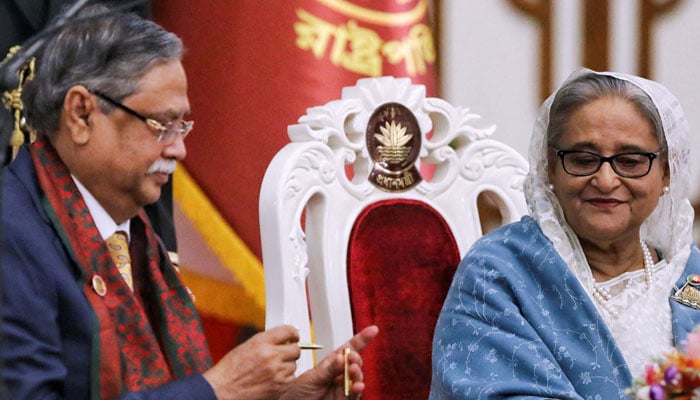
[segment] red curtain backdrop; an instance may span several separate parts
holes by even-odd
[[[436,56],[429,21],[429,0],[248,0],[224,1],[152,0],[152,13],[155,20],[181,37],[187,50],[184,62],[189,81],[189,92],[195,128],[187,140],[188,156],[184,163],[188,171],[229,224],[256,255],[260,258],[260,242],[258,222],[258,199],[260,185],[269,160],[288,142],[287,125],[295,123],[308,107],[320,105],[340,96],[342,87],[353,85],[361,77],[387,75],[412,78],[413,82],[426,85],[428,96],[437,96],[433,69]]]

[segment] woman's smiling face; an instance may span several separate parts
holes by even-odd
[[[549,177],[568,223],[581,240],[596,243],[635,239],[642,223],[653,211],[663,193],[663,186],[669,184],[663,157],[655,159],[648,174],[638,178],[624,178],[617,174],[609,162],[604,162],[596,173],[588,176],[574,176],[564,170],[561,161],[552,148],[549,160]],[[596,153],[604,157],[631,152],[654,153],[661,148],[650,124],[629,101],[613,96],[606,96],[592,101],[580,107],[572,113],[561,136],[557,139],[556,148],[563,150],[581,150]]]

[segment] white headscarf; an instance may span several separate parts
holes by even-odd
[[[668,284],[669,290],[684,268],[689,256],[693,240],[692,231],[694,212],[688,197],[688,191],[690,179],[690,160],[688,136],[689,129],[688,124],[679,102],[667,89],[658,83],[631,75],[609,72],[598,73],[582,67],[569,76],[565,83],[589,73],[612,76],[621,80],[628,81],[642,89],[653,101],[661,118],[663,131],[668,147],[668,156],[670,171],[670,192],[662,197],[655,209],[643,224],[640,231],[641,238],[661,250],[666,263],[675,271],[671,276],[675,278]],[[548,147],[546,135],[549,119],[550,108],[556,92],[544,102],[540,110],[534,128],[529,150],[530,169],[524,184],[525,195],[531,216],[538,222],[545,235],[550,239],[561,256],[581,281],[585,289],[591,294],[594,282],[591,272],[576,235],[565,221],[559,201],[548,187]]]

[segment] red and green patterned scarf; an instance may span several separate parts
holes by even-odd
[[[67,250],[82,272],[81,286],[96,316],[93,338],[91,385],[92,398],[105,400],[117,397],[124,392],[148,389],[191,374],[203,372],[211,366],[211,359],[201,325],[192,300],[174,268],[170,263],[143,210],[137,215],[145,227],[147,246],[146,290],[142,293],[152,293],[148,300],[158,304],[149,304],[150,321],[143,307],[121,277],[80,193],[74,183],[68,170],[47,140],[41,139],[29,146],[40,185],[45,195],[44,207]]]

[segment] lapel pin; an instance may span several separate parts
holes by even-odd
[[[106,295],[107,291],[106,283],[105,282],[99,275],[95,274],[92,278],[92,286],[95,291],[99,296],[103,297]]]
[[[700,310],[700,289],[697,288],[700,286],[700,275],[692,274],[686,277],[686,283],[671,296],[671,299],[696,310]]]

